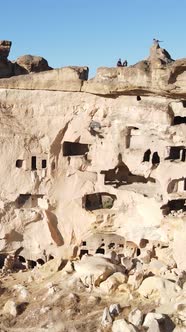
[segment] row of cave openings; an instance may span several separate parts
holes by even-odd
[[[35,260],[27,259],[26,260],[24,256],[19,255],[16,257],[15,264],[15,269],[25,269],[27,265],[28,270],[29,269],[32,269],[38,265],[44,265],[46,262],[54,259],[54,256],[50,255],[48,256],[47,261],[42,258],[39,258]],[[0,254],[0,269],[2,269],[4,265],[5,260],[7,256],[6,254]]]
[[[178,160],[184,162],[185,162],[186,158],[186,148],[183,146],[174,146],[172,147],[167,147],[168,152],[168,156],[165,158],[163,159],[168,160]],[[160,162],[160,158],[157,151],[152,154],[152,159],[151,156],[151,150],[149,149],[145,151],[143,158],[143,162],[149,162],[151,161],[153,165],[159,164]]]
[[[63,145],[63,156],[84,156],[88,153],[89,149],[89,145],[75,142],[64,142]],[[167,160],[178,160],[185,161],[186,159],[186,151],[185,147],[181,146],[175,146],[169,148],[169,156],[164,159]],[[144,154],[142,162],[149,162],[151,161],[153,165],[161,163],[160,162],[160,158],[157,151],[152,153],[150,149],[147,149]],[[45,159],[40,160],[41,167],[37,167],[37,157],[32,155],[31,160],[31,170],[44,169],[48,168],[47,167],[47,160]],[[20,159],[19,159],[17,160],[16,161],[16,167],[18,168],[22,168],[24,160]]]
[[[88,254],[92,255],[97,254],[107,254],[115,252],[122,257],[124,256],[133,257],[138,257],[141,253],[141,248],[145,247],[148,242],[148,240],[143,239],[140,241],[140,245],[138,246],[133,242],[129,241],[125,241],[125,238],[122,237],[115,234],[102,234],[102,236],[98,238],[96,238],[98,237],[93,235],[89,238],[87,240],[83,240],[80,246],[79,251],[79,253],[80,259],[83,255]]]
[[[39,162],[38,164],[37,156],[31,156],[31,162],[29,166],[30,169],[33,170],[42,169],[46,169],[47,167],[47,160],[45,159],[41,159],[41,161],[39,157]],[[24,160],[22,159],[17,159],[16,162],[16,167],[18,168],[22,168],[23,166]]]

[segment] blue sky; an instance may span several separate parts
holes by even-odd
[[[18,57],[25,54],[38,55],[42,56],[47,59],[50,65],[55,68],[71,65],[88,66],[90,70],[90,77],[95,75],[97,68],[103,66],[114,67],[119,57],[123,60],[127,58],[129,66],[147,57],[149,53],[149,49],[152,43],[152,39],[155,38],[165,41],[160,45],[166,49],[174,59],[186,57],[186,44],[185,40],[186,22],[186,0],[9,0],[1,1],[1,29],[0,40],[4,39],[11,40],[13,44],[9,57],[10,60],[14,60]]]

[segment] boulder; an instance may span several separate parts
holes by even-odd
[[[81,260],[82,261],[74,261],[74,266],[75,270],[80,277],[83,283],[88,285],[86,287],[90,286],[90,283],[95,286],[99,286],[101,282],[102,282],[115,272],[122,272],[123,268],[120,266],[112,263],[111,260],[104,257],[98,256],[88,256],[84,255]]]
[[[172,298],[178,296],[179,293],[181,289],[180,288],[176,283],[160,277],[153,276],[145,279],[143,281],[141,285],[138,289],[138,292],[143,296],[148,298],[152,296],[154,296],[160,299],[160,303],[162,304],[169,303],[171,299]]]
[[[174,231],[173,250],[173,256],[176,262],[177,266],[180,271],[186,270],[186,262],[184,252],[185,254],[186,246],[186,240],[185,242],[186,234],[186,226],[184,222],[183,225],[179,227]]]
[[[118,319],[120,320],[115,320],[113,323],[112,328],[112,332],[136,332],[137,330],[132,324],[128,324],[124,319]]]
[[[38,268],[41,273],[49,275],[59,271],[63,269],[64,267],[67,268],[66,266],[67,264],[67,260],[63,260],[61,257],[57,257],[51,260],[50,260]],[[68,265],[69,267],[69,264]]]
[[[157,320],[153,320],[150,324],[148,329],[147,332],[161,332],[160,327]]]
[[[132,310],[129,314],[128,318],[129,322],[138,327],[141,326],[143,319],[143,315],[141,311],[142,310],[140,310],[136,308]]]
[[[8,300],[5,304],[3,308],[3,312],[7,314],[9,314],[15,317],[16,317],[18,313],[17,311],[17,307],[16,303],[12,300]]]
[[[100,283],[99,287],[101,291],[103,291],[105,293],[110,294],[114,292],[118,287],[120,285],[127,282],[127,278],[128,277],[120,272],[115,272],[104,281]]]
[[[147,328],[150,327],[151,323],[154,321],[160,321],[164,320],[164,316],[163,315],[158,313],[153,313],[151,312],[147,314],[144,320],[143,325],[143,326]]]
[[[47,60],[42,57],[38,56],[29,55],[25,55],[20,57],[15,61],[15,67],[14,71],[15,75],[20,75],[27,74],[33,72],[40,72],[50,70],[52,69],[48,64]]]

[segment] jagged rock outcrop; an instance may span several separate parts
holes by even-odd
[[[160,47],[158,42],[155,42],[150,49],[150,55],[148,59],[149,62],[150,60],[151,65],[156,66],[154,65],[158,66],[158,65],[160,66],[168,64],[174,61],[171,57],[169,53],[164,49]]]
[[[27,74],[33,72],[41,72],[53,69],[48,65],[48,64],[47,60],[42,57],[29,55],[25,55],[20,57],[15,61],[15,65],[14,70],[15,75],[20,75]]]
[[[47,60],[46,60],[42,57],[29,55],[25,55],[18,58],[16,61],[12,62],[7,59],[9,54],[12,43],[13,42],[9,41],[3,40],[4,41],[0,41],[0,78],[10,77],[19,75],[23,75],[28,74],[32,72],[40,72],[47,71],[52,69],[48,64]]]

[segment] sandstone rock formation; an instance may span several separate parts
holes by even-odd
[[[16,61],[12,62],[7,59],[9,54],[12,43],[11,41],[3,40],[4,41],[0,41],[0,78],[8,77],[27,74],[33,72],[40,72],[49,70],[53,69],[48,65],[48,61],[43,58],[38,56],[26,55],[19,57]]]
[[[52,68],[48,66],[48,62],[44,58],[37,56],[27,55],[25,55],[18,58],[15,63],[15,67],[14,71],[15,75],[28,74],[26,73],[35,72],[40,72],[52,69]]]
[[[1,157],[0,176],[0,247],[2,267],[8,254],[17,256],[26,269],[45,264],[43,270],[36,267],[37,275],[62,270],[65,283],[77,285],[76,291],[82,288],[97,295],[116,292],[125,294],[126,303],[130,303],[133,292],[138,292],[140,299],[144,304],[142,317],[146,314],[145,307],[147,297],[152,306],[162,313],[173,315],[174,323],[179,317],[174,316],[175,304],[185,303],[185,262],[182,250],[184,246],[186,199],[186,180],[185,173],[186,151],[186,59],[173,61],[168,53],[156,45],[152,46],[149,58],[133,66],[121,68],[99,68],[94,79],[88,80],[88,67],[69,67],[51,70],[46,62],[38,58],[19,58],[17,64],[30,74],[0,79],[0,151]],[[117,324],[129,325],[129,329],[141,329],[126,322],[113,322],[113,330],[117,330]],[[50,261],[53,257],[60,263],[55,268],[55,260],[50,270]],[[55,287],[50,287],[54,298],[56,291]],[[159,329],[159,322],[154,321],[155,327]],[[72,263],[65,265],[70,258]],[[51,295],[47,293],[45,300]]]

